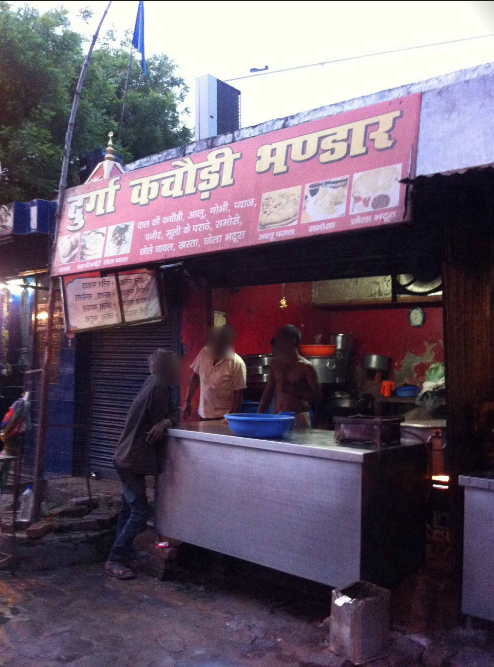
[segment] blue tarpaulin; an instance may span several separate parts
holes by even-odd
[[[26,203],[14,202],[13,207],[13,222],[12,233],[15,235],[22,235],[35,233],[50,234],[54,233],[55,229],[55,224],[56,210],[57,206],[56,202],[51,202],[39,199],[36,199]]]

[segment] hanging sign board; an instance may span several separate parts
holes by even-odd
[[[137,323],[157,319],[163,316],[161,302],[156,273],[145,269],[135,269],[137,270],[102,276],[99,272],[88,272],[74,276],[65,276],[63,280],[66,326],[67,333],[74,333],[127,323]]]
[[[162,313],[160,298],[156,276],[153,272],[140,270],[136,271],[123,272],[118,274],[119,285],[122,302],[122,309],[123,319],[125,323],[154,319],[161,317]]]
[[[419,124],[420,95],[413,95],[267,133],[207,151],[83,185],[67,192],[62,217],[54,266],[54,275],[73,274],[97,269],[105,270],[214,252],[395,223],[404,221],[406,188],[399,180],[411,175]]]

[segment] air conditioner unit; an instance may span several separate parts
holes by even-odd
[[[226,83],[210,75],[206,75],[196,79],[196,110],[195,139],[198,140],[235,131],[240,128],[240,91]]]

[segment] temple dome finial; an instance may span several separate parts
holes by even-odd
[[[113,147],[112,137],[114,136],[113,130],[108,133],[109,141],[108,139],[108,144],[106,150],[106,154],[104,159],[107,160],[115,161],[115,156],[114,158],[115,151]]]

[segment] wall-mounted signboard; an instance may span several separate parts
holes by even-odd
[[[156,272],[144,269],[102,275],[98,272],[88,272],[74,276],[64,276],[63,281],[66,326],[67,332],[71,334],[83,331],[128,323],[136,323],[159,319],[165,314]]]
[[[179,159],[154,165],[105,180],[88,183],[68,191],[66,196],[54,264],[54,275],[63,275],[113,269],[194,255],[396,223],[405,220],[406,186],[399,182],[412,173],[419,123],[420,95],[413,95],[267,133],[201,153],[187,155]]]

